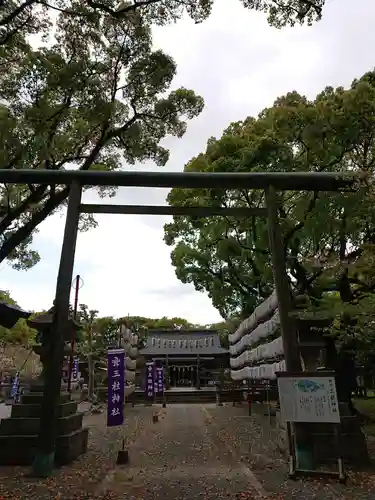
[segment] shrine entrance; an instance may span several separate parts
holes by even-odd
[[[190,365],[174,365],[169,367],[168,374],[170,382],[170,387],[191,387],[195,386],[197,377],[197,371],[196,366]]]
[[[358,178],[355,174],[332,172],[235,172],[145,172],[129,171],[123,172],[68,170],[50,170],[32,169],[28,170],[9,169],[0,171],[0,184],[25,184],[42,187],[47,186],[55,187],[51,196],[51,210],[55,209],[68,198],[66,221],[56,288],[54,313],[52,327],[55,333],[51,342],[51,373],[45,384],[39,429],[38,450],[40,461],[44,467],[52,470],[56,439],[57,420],[58,416],[57,409],[60,398],[64,336],[69,327],[69,317],[70,295],[80,214],[84,213],[158,215],[182,216],[201,218],[212,216],[222,216],[248,219],[258,216],[267,218],[268,222],[270,251],[277,297],[285,361],[287,370],[293,372],[301,372],[301,366],[297,335],[289,314],[291,310],[292,301],[286,268],[282,235],[279,220],[279,212],[277,191],[335,191],[352,190]],[[215,190],[219,189],[248,191],[257,189],[265,191],[265,207],[180,206],[146,206],[102,204],[82,204],[82,189],[86,186],[108,186],[200,189]],[[33,216],[44,220],[43,209],[36,208]],[[189,380],[178,374],[176,381]]]
[[[229,367],[229,351],[221,346],[219,334],[216,330],[206,329],[185,330],[181,329],[165,330],[155,330],[148,331],[144,346],[138,353],[148,362],[152,362],[164,368],[166,388],[194,388],[199,389],[212,385],[219,372]]]

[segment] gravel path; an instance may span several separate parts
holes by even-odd
[[[57,470],[55,476],[46,480],[34,480],[27,477],[28,469],[17,467],[0,469],[0,500],[71,500],[75,499],[180,500],[202,499],[207,500],[238,499],[249,500],[375,500],[375,476],[371,474],[351,474],[347,488],[334,481],[309,480],[292,482],[286,480],[286,462],[275,449],[274,431],[266,418],[255,413],[250,418],[245,407],[205,405],[171,405],[164,409],[159,406],[126,408],[126,424],[121,428],[107,429],[105,423],[106,415],[89,415],[84,418],[84,423],[90,430],[88,452],[70,466]],[[130,462],[124,466],[114,465],[122,437],[129,452]],[[159,413],[159,421],[153,424],[152,415]]]
[[[350,473],[347,486],[340,485],[336,479],[309,479],[294,481],[287,480],[287,463],[277,450],[275,444],[275,429],[266,417],[254,411],[251,417],[247,414],[247,408],[243,406],[234,408],[230,405],[221,407],[215,407],[211,406],[208,410],[219,437],[224,442],[229,443],[233,451],[254,473],[265,489],[269,498],[273,500],[313,499],[326,500],[375,500],[375,476],[374,472],[360,473]]]
[[[238,458],[226,444],[220,440],[209,414],[209,405],[170,405],[161,420],[154,425],[151,435],[143,435],[130,450],[130,465],[112,471],[102,485],[102,492],[111,492],[121,498],[132,500],[141,499],[158,500],[195,499],[216,500],[232,498],[251,498],[255,500],[263,498],[266,492],[248,467],[239,461]]]
[[[126,407],[126,420],[124,426],[117,428],[106,428],[106,413],[95,415],[88,415],[84,417],[84,426],[89,428],[88,451],[72,464],[57,470],[53,477],[43,480],[38,480],[27,477],[31,468],[21,467],[0,467],[0,500],[55,500],[92,499],[98,486],[109,471],[114,467],[117,456],[117,451],[120,447],[121,442],[124,438],[127,446],[135,440],[152,425],[152,413],[156,410],[148,407],[138,406],[134,408]]]

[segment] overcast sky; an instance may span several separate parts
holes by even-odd
[[[180,172],[190,158],[205,149],[207,139],[212,136],[219,137],[229,123],[256,114],[286,92],[296,90],[312,98],[325,86],[348,86],[352,80],[375,66],[375,31],[373,27],[375,16],[375,0],[328,0],[322,21],[311,27],[300,27],[277,30],[268,26],[264,15],[245,10],[238,0],[216,0],[213,13],[209,20],[198,26],[186,18],[175,25],[155,30],[155,45],[174,57],[178,66],[178,73],[173,86],[190,87],[205,98],[205,108],[200,117],[189,123],[188,130],[182,139],[168,139],[167,143],[171,150],[170,160],[165,169]],[[106,215],[97,217],[99,228],[79,235],[74,273],[82,275],[84,283],[80,291],[80,301],[104,315],[123,316],[128,314],[152,317],[179,316],[201,324],[219,321],[220,317],[205,294],[196,292],[193,287],[179,282],[170,263],[170,248],[163,243],[163,224],[169,219],[159,216]],[[65,217],[57,215],[47,219],[41,226],[34,244],[41,254],[41,262],[29,272],[16,272],[4,263],[0,268],[0,287],[8,290],[22,307],[33,310],[50,308],[53,300]],[[121,188],[114,202],[130,204],[164,204],[167,189]],[[159,167],[149,164],[136,167],[141,170],[153,170]],[[87,195],[92,202],[96,196]]]

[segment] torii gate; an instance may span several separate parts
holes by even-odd
[[[217,215],[244,217],[262,216],[268,219],[269,240],[276,293],[279,299],[279,311],[283,345],[287,371],[299,372],[301,369],[296,332],[289,317],[291,306],[291,297],[284,258],[281,231],[278,218],[277,191],[351,191],[358,177],[355,173],[309,172],[298,173],[280,172],[265,173],[261,172],[224,173],[220,172],[110,172],[70,170],[59,171],[49,170],[0,170],[0,183],[52,185],[64,185],[65,189],[55,195],[60,203],[68,196],[68,207],[56,288],[54,325],[55,333],[53,350],[55,362],[51,364],[53,372],[46,382],[42,404],[38,451],[41,457],[47,457],[54,453],[56,436],[57,407],[61,384],[63,342],[64,332],[68,326],[70,291],[72,282],[79,217],[81,213],[164,215],[207,217]],[[218,207],[189,207],[81,204],[82,186],[154,187],[163,188],[251,189],[265,190],[266,208]]]

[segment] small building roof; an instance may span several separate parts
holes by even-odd
[[[9,304],[4,301],[0,301],[0,326],[7,328],[12,328],[17,322],[20,318],[24,318],[24,319],[28,318],[31,314],[31,312],[26,311],[15,305]]]
[[[219,335],[216,330],[177,330],[148,330],[146,346],[140,350],[140,354],[146,356],[184,355],[187,356],[195,355],[210,356],[223,354],[227,354],[228,350],[221,347]]]

